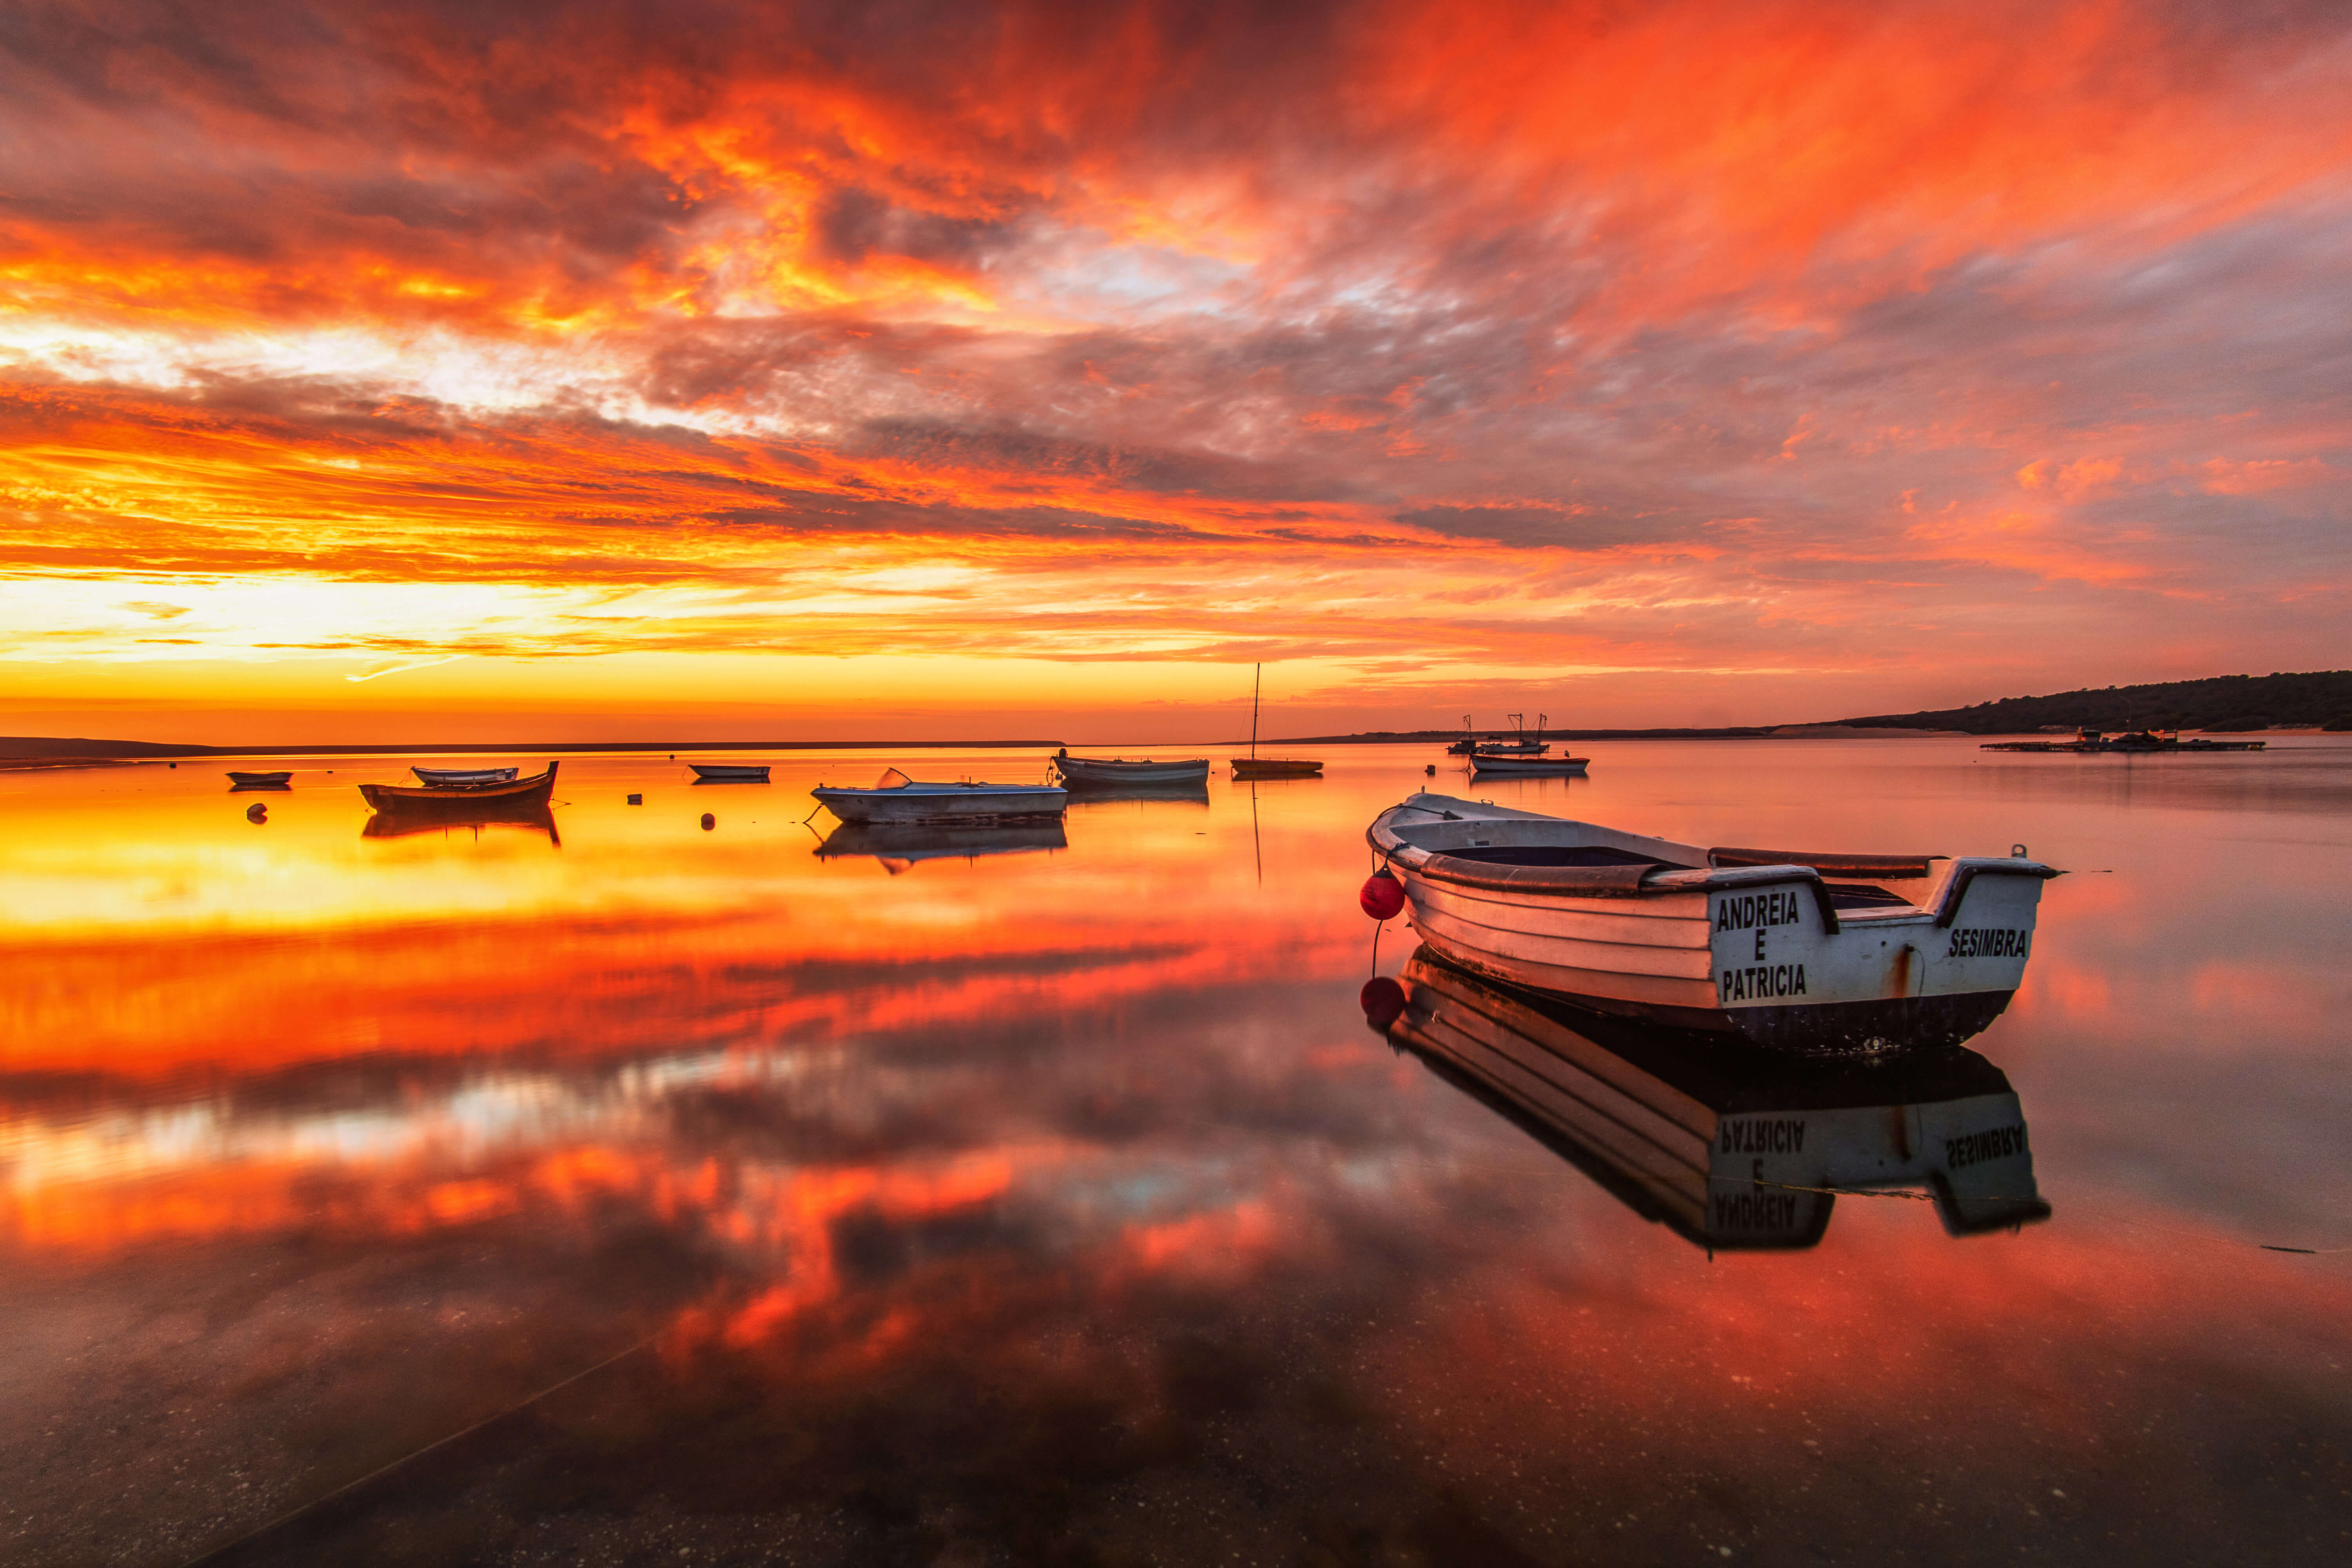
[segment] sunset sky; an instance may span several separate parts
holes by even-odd
[[[2352,665],[2352,12],[2334,0],[1611,0],[1520,7],[1423,4],[601,3],[19,0],[0,36],[0,731],[252,742],[679,736],[1220,739],[1245,725],[1251,662],[1265,659],[1274,733],[1496,721],[1507,707],[1578,725],[1791,722],[2107,683]]]

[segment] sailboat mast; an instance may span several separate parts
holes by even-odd
[[[1259,694],[1262,679],[1262,661],[1254,668],[1253,703],[1253,712],[1250,751],[1250,757],[1255,760],[1259,712]]]

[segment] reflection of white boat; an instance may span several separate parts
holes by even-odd
[[[1054,851],[1068,847],[1064,828],[1058,819],[1040,822],[973,826],[945,824],[844,823],[813,851],[821,859],[857,857],[875,857],[895,876],[919,861]]]
[[[1060,787],[964,782],[940,783],[913,781],[895,768],[887,770],[876,786],[865,789],[820,785],[810,793],[844,823],[932,823],[947,821],[989,821],[1061,816],[1069,793]]]
[[[424,785],[442,788],[483,786],[513,782],[519,775],[520,768],[512,766],[474,769],[437,769],[412,765],[411,771]]]
[[[1207,807],[1210,796],[1204,781],[1187,780],[1170,784],[1128,784],[1089,786],[1081,791],[1073,789],[1069,810],[1075,812],[1118,803],[1171,802]]]
[[[1207,758],[1167,761],[1087,758],[1070,757],[1066,751],[1056,752],[1053,764],[1065,784],[1077,790],[1117,785],[1205,784],[1211,765]]]
[[[1702,847],[1426,793],[1380,814],[1367,837],[1405,888],[1422,939],[1454,963],[1508,984],[1569,997],[1603,1012],[1642,1016],[1679,1026],[1742,1034],[1760,1043],[1797,1050],[1858,1050],[1961,1042],[2000,1016],[2022,978],[2043,880],[2060,873],[2026,858],[1879,857]]]
[[[698,776],[698,783],[768,783],[772,764],[711,763],[689,763],[689,767]]]
[[[1711,1248],[1811,1246],[1825,1229],[1838,1189],[1927,1184],[1948,1232],[1967,1235],[2047,1218],[2051,1208],[2039,1195],[2019,1100],[2003,1074],[1984,1058],[1965,1049],[1915,1054],[1889,1061],[1771,1059],[1693,1036],[1576,1013],[1494,987],[1431,956],[1425,947],[1409,961],[1402,977],[1409,994],[1389,1034],[1477,1092],[1641,1213]]]
[[[1566,756],[1553,757],[1496,753],[1482,751],[1473,755],[1471,763],[1474,771],[1481,773],[1536,776],[1580,776],[1585,774],[1590,758]]]

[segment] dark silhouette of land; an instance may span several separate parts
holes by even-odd
[[[2112,731],[2151,729],[2243,732],[2275,727],[2352,731],[2352,670],[2231,676],[1997,700],[1964,708],[1772,726],[1548,729],[1544,738],[1562,742],[1643,739],[1778,739],[1911,733],[2015,734],[2087,728]],[[870,750],[1055,749],[1066,743],[1057,740],[677,741],[332,745],[194,745],[79,738],[0,737],[0,768],[213,757],[305,755],[552,754]],[[1451,742],[1465,732],[1449,729],[1260,739],[1260,744],[1310,745]],[[1512,738],[1514,731],[1474,731],[1479,740]],[[1202,745],[1239,745],[1238,740]]]
[[[2155,729],[2242,732],[2274,727],[2352,730],[2352,669],[2321,672],[2227,676],[2184,681],[2082,689],[2047,696],[2002,699],[1961,709],[1848,719],[1843,723],[1859,728],[1895,727],[1956,730],[1976,734],[2021,733],[2053,728],[2118,730]]]

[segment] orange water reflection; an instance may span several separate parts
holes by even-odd
[[[1983,762],[1969,745],[1943,742],[1595,745],[1592,780],[1481,783],[1474,793],[1687,838],[1961,853],[2020,841],[2074,873],[2051,887],[2027,989],[1976,1046],[2016,1086],[2054,1220],[2021,1233],[1948,1238],[1925,1205],[1851,1197],[1809,1252],[1708,1258],[1365,1027],[1353,999],[1372,958],[1355,896],[1371,812],[1423,783],[1420,750],[1335,752],[1326,780],[1079,805],[1054,843],[859,844],[803,823],[810,783],[872,770],[870,757],[785,758],[766,790],[694,791],[667,758],[567,761],[551,835],[523,825],[371,837],[352,784],[394,764],[307,763],[261,826],[200,769],[0,777],[0,1251],[21,1321],[76,1324],[78,1359],[5,1357],[33,1402],[65,1412],[163,1374],[141,1323],[177,1323],[173,1364],[222,1366],[195,1405],[268,1462],[278,1490],[242,1511],[203,1512],[200,1463],[161,1427],[121,1439],[68,1415],[37,1451],[194,1468],[134,1505],[79,1499],[91,1542],[145,1510],[214,1541],[494,1413],[650,1333],[656,1360],[543,1415],[546,1450],[668,1520],[702,1518],[696,1486],[782,1487],[813,1509],[878,1489],[951,1536],[1116,1545],[1148,1522],[1191,1547],[1320,1540],[1334,1509],[1398,1552],[1449,1507],[1538,1560],[1654,1554],[1698,1526],[1746,1551],[1824,1460],[1847,1460],[1843,1507],[1864,1521],[1909,1507],[1892,1470],[1937,1466],[1982,1494],[2045,1478],[2119,1514],[2132,1498],[2088,1457],[2129,1450],[2175,1527],[2216,1537],[2245,1521],[2192,1478],[2297,1422],[2325,1446],[2345,1431],[2350,1179],[2329,1155],[2346,1101],[2332,869],[2345,868],[2352,747],[2147,767],[2108,758]],[[1023,1495],[1059,1475],[1056,1511],[992,1526],[940,1524],[988,1489]],[[403,1422],[370,1426],[387,1335],[422,1367]],[[1026,778],[1039,758],[927,758],[918,773]],[[2165,1423],[2226,1386],[2234,1414],[2190,1437]],[[1026,1433],[973,1459],[965,1405]],[[1239,1535],[1200,1534],[1206,1498],[1258,1510]],[[260,1342],[300,1377],[232,1374]],[[36,1450],[0,1443],[0,1479],[33,1477]],[[859,1436],[877,1410],[900,1433],[883,1458]],[[576,1446],[616,1421],[633,1436],[591,1458]],[[2306,1520],[2295,1497],[2256,1490],[2270,1516]],[[1413,944],[1392,928],[1380,963],[1393,973]]]

